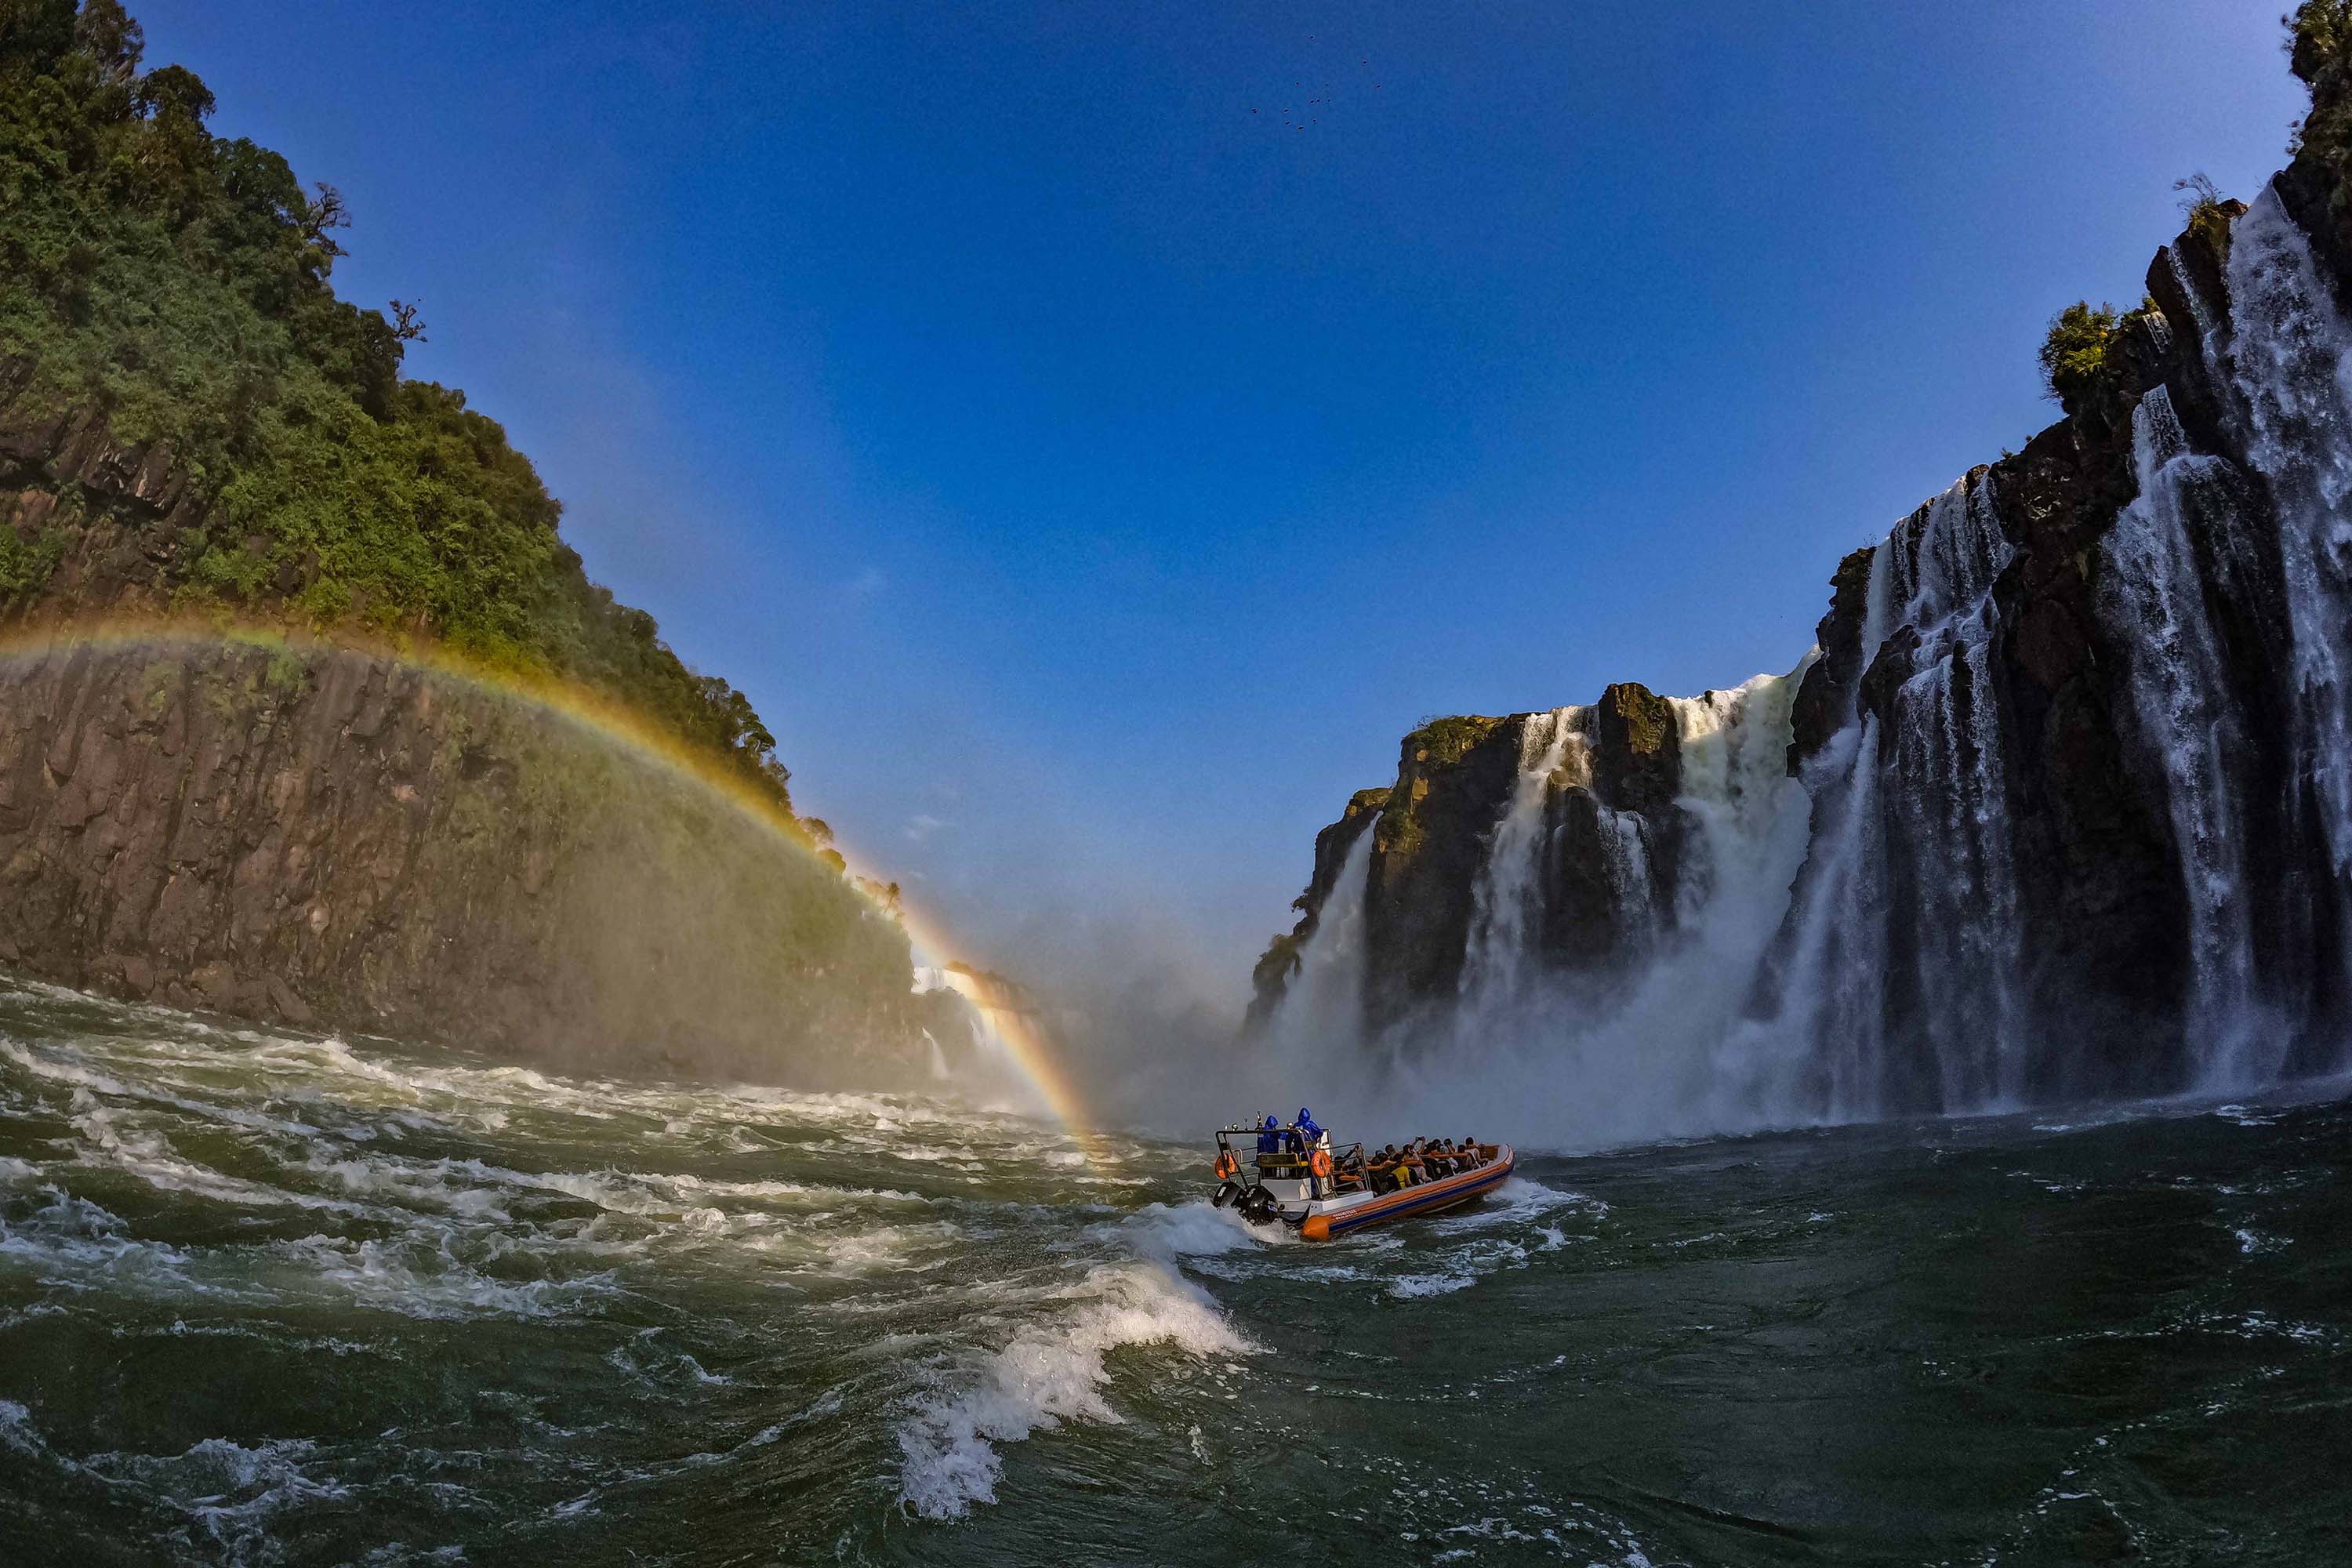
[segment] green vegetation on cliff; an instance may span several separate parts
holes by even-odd
[[[2296,152],[2316,157],[2340,171],[2352,164],[2352,0],[2305,0],[2287,20],[2291,69],[2310,89],[2313,107],[2297,129]],[[2336,203],[2342,205],[2344,186],[2337,187]]]
[[[1458,763],[1470,748],[1486,738],[1504,721],[1482,715],[1429,717],[1404,740],[1404,751],[1442,765]]]
[[[348,214],[331,185],[306,189],[278,153],[207,130],[214,95],[184,68],[142,68],[141,31],[116,0],[0,0],[0,400],[12,422],[95,414],[116,440],[164,458],[201,503],[174,558],[171,608],[209,607],[396,640],[431,638],[493,666],[579,680],[730,761],[789,810],[786,772],[751,702],[721,679],[697,676],[661,641],[654,620],[589,581],[557,531],[561,508],[498,424],[467,408],[462,392],[401,377],[404,348],[423,332],[412,309],[394,302],[392,317],[338,300],[329,280]],[[34,608],[84,511],[68,497],[26,537],[0,522],[0,608]]]

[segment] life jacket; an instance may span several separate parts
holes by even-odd
[[[1213,1167],[1213,1174],[1221,1180],[1233,1178],[1238,1168],[1237,1162],[1230,1150],[1221,1150]]]

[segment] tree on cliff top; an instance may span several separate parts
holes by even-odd
[[[2112,305],[2092,306],[2085,300],[2066,307],[2053,319],[2038,356],[2047,395],[2058,400],[2068,414],[2076,413],[2110,375],[2110,355],[2118,330],[2119,319]]]
[[[174,64],[143,70],[143,35],[118,0],[0,0],[0,419],[24,426],[77,409],[100,415],[118,440],[167,452],[203,502],[200,520],[173,548],[174,600],[394,638],[433,638],[495,666],[562,677],[598,689],[732,763],[789,812],[788,777],[769,731],[740,690],[689,670],[660,638],[654,620],[592,583],[557,532],[561,509],[499,425],[467,407],[462,392],[402,377],[404,345],[423,332],[413,308],[394,304],[394,321],[337,298],[329,279],[351,215],[331,184],[306,190],[278,153],[208,130],[215,95],[194,73]],[[55,525],[37,540],[0,542],[0,586],[17,609],[40,606],[43,579],[70,542]]]

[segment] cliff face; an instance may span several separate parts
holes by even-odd
[[[429,1037],[572,1065],[656,1067],[811,1084],[912,1080],[929,1062],[903,933],[820,862],[709,790],[529,700],[368,654],[239,645],[100,648],[68,646],[0,658],[0,963],[67,984],[178,1005],[312,1026]]]
[[[792,832],[799,826],[766,791],[763,826],[719,795],[531,702],[375,653],[173,637],[77,647],[74,628],[152,622],[181,604],[194,560],[217,545],[220,513],[166,444],[128,444],[88,410],[46,415],[0,380],[0,565],[19,564],[14,634],[28,649],[0,658],[0,964],[62,984],[271,1021],[446,1039],[502,1053],[814,1084],[913,1081],[930,1070],[924,1027],[952,1046],[968,1036],[949,997],[913,997],[906,936]],[[269,593],[299,593],[299,574],[281,562]]]
[[[1591,972],[1623,958],[1674,916],[1685,829],[1679,729],[1674,704],[1633,683],[1609,686],[1596,704],[1535,713],[1436,720],[1404,739],[1395,785],[1357,792],[1341,818],[1318,834],[1314,874],[1296,905],[1304,914],[1292,933],[1276,939],[1258,964],[1251,1027],[1270,1019],[1341,883],[1345,858],[1361,845],[1369,851],[1360,892],[1367,953],[1363,1020],[1376,1030],[1458,994],[1482,940],[1512,911],[1498,910],[1487,874],[1498,837],[1516,820],[1518,836],[1537,845],[1533,886],[1542,912],[1529,935],[1544,964]]]
[[[497,1050],[814,1082],[877,1081],[938,1066],[923,1027],[950,1045],[970,1034],[951,994],[913,1000],[906,937],[845,879],[824,825],[795,816],[774,739],[742,692],[679,661],[649,617],[591,582],[558,533],[562,508],[502,431],[455,390],[403,376],[415,311],[374,312],[338,298],[330,279],[350,216],[331,185],[305,186],[277,153],[206,129],[214,94],[183,67],[145,70],[141,29],[118,7],[37,0],[0,28],[0,962],[42,977],[265,1019],[443,1037]],[[695,784],[536,704],[426,668],[463,667],[611,711],[714,784]],[[184,633],[236,626],[299,635],[308,652]]]
[[[1381,957],[1373,966],[1367,1001],[1373,1019],[1390,1016],[1408,999],[1445,988],[1459,973],[1473,908],[1473,889],[1483,840],[1510,794],[1521,751],[1520,726],[1505,719],[1465,717],[1437,721],[1404,739],[1397,779],[1376,822],[1365,891],[1365,924],[1369,952]]]
[[[1507,1035],[1568,1060],[1620,1027],[1676,1071],[1784,1115],[1873,1114],[2266,1082],[2344,1067],[2352,917],[2352,573],[2337,542],[2352,529],[2352,59],[2313,79],[2305,41],[2296,66],[2318,89],[2303,151],[2254,205],[2207,200],[2147,269],[2147,304],[2104,327],[2093,371],[2066,383],[2066,417],[1935,498],[1836,567],[1814,655],[1794,677],[1684,700],[1612,686],[1593,708],[1430,725],[1411,741],[1378,826],[1364,910],[1366,1033],[1436,1050]],[[1329,921],[1328,883],[1304,900]],[[1462,736],[1442,754],[1421,740]]]

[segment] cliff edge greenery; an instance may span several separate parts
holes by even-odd
[[[85,416],[184,483],[196,503],[171,560],[168,609],[353,632],[396,644],[430,639],[490,666],[578,682],[633,708],[742,771],[789,812],[788,773],[752,704],[724,679],[695,674],[662,641],[653,619],[591,582],[557,530],[561,508],[497,423],[468,408],[461,391],[402,376],[404,348],[424,331],[412,307],[368,310],[338,298],[330,281],[349,214],[331,185],[305,187],[278,153],[207,130],[214,95],[179,65],[144,68],[141,28],[114,0],[0,0],[0,388],[13,421]],[[15,616],[55,607],[43,595],[92,506],[69,496],[31,528],[0,526],[0,610]],[[795,818],[821,847],[824,825]]]

